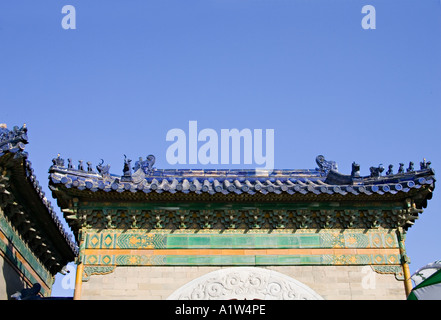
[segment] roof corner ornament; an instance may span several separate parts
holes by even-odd
[[[399,163],[399,166],[398,173],[404,173],[404,164],[403,163]]]
[[[370,174],[371,172],[370,176],[373,177],[380,177],[382,172],[384,171],[384,168],[382,164],[381,164],[377,167],[370,167]]]
[[[0,142],[1,144],[9,142],[17,142],[21,141],[21,142],[26,144],[28,140],[27,133],[27,128],[25,123],[21,128],[17,126],[14,126],[10,131],[7,127],[7,125],[2,123],[1,125],[0,123]]]
[[[327,175],[328,174],[330,170],[338,171],[338,167],[336,162],[335,161],[331,161],[325,160],[324,156],[322,155],[320,155],[316,157],[316,162],[319,167],[319,168],[316,169],[320,171],[325,175]]]
[[[414,172],[414,164],[411,160],[411,162],[409,162],[409,167],[407,168],[407,172]]]
[[[61,158],[60,154],[58,154],[57,157],[52,159],[53,165],[53,166],[64,167],[64,160],[65,159]]]

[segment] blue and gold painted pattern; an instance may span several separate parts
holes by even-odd
[[[254,253],[220,254],[201,251],[197,254],[183,252],[180,254],[155,254],[139,253],[127,254],[121,253],[97,254],[93,253],[85,255],[83,261],[85,265],[92,266],[196,266],[228,266],[232,265],[241,266],[266,266],[289,265],[399,265],[400,259],[400,255],[398,251],[387,251],[387,253],[371,252],[373,253],[337,253],[330,251],[328,253],[319,251],[317,254],[311,253],[285,254],[268,254],[268,251],[258,254]]]
[[[89,230],[83,234],[84,239],[81,251],[81,261],[87,266],[196,266],[200,265],[213,266],[226,266],[233,265],[237,266],[316,265],[399,265],[401,258],[396,233],[392,230],[381,229],[371,230],[312,230],[308,229],[295,232],[282,232],[270,233],[266,232],[242,233],[235,231],[193,233],[189,230],[172,233],[160,232],[150,232],[139,230]]]
[[[398,242],[395,232],[387,230],[358,230],[335,231],[303,230],[295,232],[265,232],[261,229],[260,232],[230,232],[226,231],[221,233],[219,231],[195,233],[190,230],[171,233],[137,230],[118,230],[90,231],[85,233],[84,249],[91,249],[201,249],[205,248],[218,249],[237,249],[254,248],[258,249],[281,248],[398,248]]]

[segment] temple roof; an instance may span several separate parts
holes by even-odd
[[[73,261],[78,250],[76,245],[64,228],[54,209],[38,182],[28,158],[28,153],[23,150],[28,142],[26,125],[20,128],[16,126],[10,131],[3,123],[0,127],[0,194],[2,211],[12,225],[46,267],[54,274],[60,271],[68,262]]]
[[[371,174],[367,176],[360,176],[359,165],[353,162],[351,174],[343,174],[338,172],[337,164],[333,161],[328,161],[321,155],[316,158],[317,167],[313,169],[297,170],[223,170],[208,169],[202,170],[180,169],[154,169],[155,157],[150,155],[146,160],[140,159],[131,168],[131,160],[125,158],[123,168],[123,175],[110,174],[110,166],[101,161],[94,171],[91,161],[85,167],[82,160],[75,168],[70,158],[67,163],[58,155],[50,169],[50,186],[57,198],[62,201],[63,195],[77,196],[92,199],[149,200],[175,200],[190,199],[194,201],[230,200],[236,197],[253,201],[269,199],[291,201],[311,199],[327,199],[331,200],[346,199],[359,200],[381,198],[406,198],[421,192],[425,193],[419,206],[425,207],[427,199],[430,199],[435,183],[434,171],[426,161],[421,162],[419,171],[414,169],[412,161],[407,168],[401,163],[398,171],[394,173],[391,165],[385,175],[381,175],[385,168],[381,166],[370,168]]]

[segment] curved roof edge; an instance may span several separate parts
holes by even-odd
[[[12,192],[15,199],[20,199],[20,204],[28,214],[27,218],[40,229],[32,233],[39,240],[38,234],[40,231],[52,239],[42,239],[47,243],[48,241],[52,243],[52,249],[58,250],[59,255],[65,258],[63,262],[73,261],[78,252],[78,247],[72,238],[72,235],[65,230],[62,223],[50,201],[46,197],[35,175],[27,152],[25,152],[25,146],[28,142],[27,129],[26,124],[21,127],[14,126],[10,131],[5,124],[0,124],[0,165],[8,171],[7,176],[2,176],[3,184],[0,191],[8,194]],[[60,271],[64,265],[52,270]]]

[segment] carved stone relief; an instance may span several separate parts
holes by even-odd
[[[229,300],[233,299],[242,300],[312,300],[323,299],[309,287],[292,278],[275,271],[261,268],[247,267],[232,267],[211,272],[188,283],[169,296],[167,300]]]

